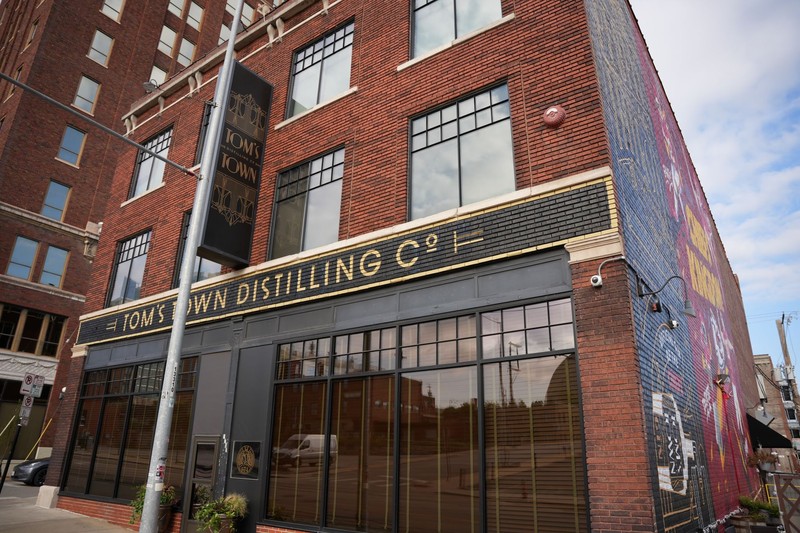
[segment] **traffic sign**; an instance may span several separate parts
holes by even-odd
[[[35,398],[40,398],[42,394],[45,378],[43,375],[35,375],[34,377],[33,384],[31,390],[31,395]]]
[[[35,379],[35,374],[30,373],[26,373],[24,377],[21,385],[20,394],[25,395],[30,395],[32,391],[33,384]]]

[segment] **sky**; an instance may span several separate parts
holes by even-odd
[[[800,0],[631,0],[631,4],[688,147],[734,273],[738,275],[754,354],[770,354],[775,363],[783,363],[782,352],[775,322],[785,314],[788,349],[795,366],[800,360],[800,161]]]

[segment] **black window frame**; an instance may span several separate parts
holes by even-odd
[[[286,120],[301,114],[306,111],[293,112],[293,95],[295,94],[296,78],[298,74],[322,61],[324,65],[325,59],[332,57],[348,47],[354,48],[355,22],[353,18],[337,26],[320,37],[302,46],[293,53],[290,70],[289,88],[287,94],[285,116]],[[315,104],[310,109],[320,104],[320,89],[322,85],[323,75],[321,69],[317,84],[317,96]],[[344,29],[342,40],[346,43],[340,48],[336,49],[336,33]],[[315,49],[318,45],[322,48],[322,57],[318,60],[314,59]],[[326,55],[327,42],[328,38],[333,38],[332,46],[333,52]],[[309,57],[312,59],[308,66],[297,67]],[[352,54],[351,56],[350,68],[352,76]]]
[[[137,151],[133,174],[128,195],[128,199],[132,199],[138,197],[159,186],[164,180],[166,173],[166,168],[165,163],[157,159],[151,155],[141,150]],[[170,125],[154,135],[145,140],[142,145],[149,150],[167,158],[174,134],[174,125]],[[140,173],[142,165],[151,160],[150,168],[147,174],[146,186],[140,193],[136,193],[141,178]],[[153,185],[154,169],[157,163],[160,170],[157,174],[159,181],[157,185]]]
[[[173,289],[178,287],[182,268],[191,217],[191,211],[186,211],[182,221],[180,238],[177,252],[172,284]],[[204,261],[215,264],[220,265],[220,272],[215,275],[221,275],[223,265],[206,258],[196,256],[195,267],[193,270],[193,276],[192,283],[199,281],[198,276]]]
[[[138,294],[136,298],[126,299],[124,288],[121,302],[112,303],[112,298],[114,287],[116,283],[120,265],[123,260],[123,256],[129,253],[134,254],[123,261],[130,262],[126,279],[130,279],[130,271],[136,258],[143,256],[145,257],[145,270],[146,268],[146,260],[152,240],[152,229],[147,229],[123,240],[118,241],[116,249],[114,262],[106,297],[106,308],[115,305],[120,305],[137,299],[141,296]],[[146,236],[144,242],[136,242],[138,238]],[[146,276],[142,275],[142,279],[144,280]],[[144,251],[140,251],[143,246]]]

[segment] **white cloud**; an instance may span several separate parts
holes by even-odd
[[[631,0],[633,8],[682,131],[734,271],[739,275],[747,312],[774,309],[778,319],[782,311],[792,312],[800,308],[800,131],[800,2],[793,0],[669,0]],[[755,353],[781,353],[771,342],[775,325],[766,322],[772,333],[751,330]]]

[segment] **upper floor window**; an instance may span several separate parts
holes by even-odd
[[[53,357],[57,356],[65,322],[65,318],[32,309],[24,308],[8,304],[0,304],[0,349],[3,349]]]
[[[501,85],[412,120],[411,125],[411,219],[417,219],[446,210],[514,191],[515,183],[509,100],[507,85]]]
[[[178,17],[182,17],[183,13],[183,8],[184,0],[169,0],[168,11],[174,14]]]
[[[140,150],[137,156],[136,167],[131,189],[130,198],[135,197],[151,189],[156,187],[162,183],[165,167],[165,163],[149,154]],[[151,138],[143,144],[146,148],[165,158],[167,157],[172,136],[172,127]]]
[[[151,236],[151,232],[147,231],[123,242],[118,243],[114,272],[112,278],[111,289],[108,296],[108,305],[112,306],[135,300],[139,298]]]
[[[26,43],[26,47],[30,45],[33,41],[35,37],[38,27],[39,21],[37,18],[31,25]]]
[[[277,258],[338,241],[340,212],[345,150],[341,148],[281,173],[278,177],[278,185],[276,198],[275,228],[273,233],[272,258]]]
[[[185,38],[182,38],[179,50],[178,55],[176,59],[178,63],[184,66],[191,64],[194,58],[195,50],[195,44],[194,44]]]
[[[66,250],[52,246],[48,246],[47,252],[42,272],[40,278],[40,283],[56,287],[61,287],[63,277],[69,252]]]
[[[79,163],[85,141],[86,134],[83,132],[71,126],[67,126],[65,130],[57,156],[58,159],[67,163],[77,166]]]
[[[187,24],[199,31],[201,27],[204,10],[201,6],[192,1],[190,4],[186,20]]]
[[[155,81],[157,85],[163,84],[166,80],[167,76],[167,72],[155,65],[151,68],[150,80]]]
[[[99,30],[96,30],[87,57],[104,66],[107,66],[114,39]]]
[[[14,94],[16,89],[16,85],[10,82],[7,93],[6,98],[10,98]],[[14,77],[15,80],[18,81],[20,80],[22,73],[23,67],[21,64],[16,71]]]
[[[414,18],[413,33],[413,56],[417,57],[446,44],[466,34],[502,18],[501,0],[414,0],[413,14]]]
[[[121,17],[124,5],[124,0],[104,0],[103,5],[100,11],[115,21],[119,21]]]
[[[74,106],[86,112],[91,114],[93,113],[100,87],[99,83],[85,76],[82,76],[73,103]]]
[[[8,275],[27,280],[30,279],[33,266],[38,249],[39,242],[17,235],[7,270]]]
[[[174,48],[177,34],[174,30],[165,25],[162,29],[157,49],[170,56],[171,56]]]
[[[292,84],[288,116],[291,117],[330,99],[347,90],[350,86],[350,78],[354,24],[352,22],[334,31],[295,54],[292,69]]]
[[[229,39],[230,35],[230,27],[223,23],[221,26],[220,31],[219,37],[218,44],[221,44]]]
[[[42,215],[55,220],[62,221],[69,194],[70,187],[51,180],[44,201],[41,212]]]
[[[241,23],[246,27],[252,23],[255,12],[254,8],[245,2],[243,6],[242,13],[242,18]],[[232,15],[235,15],[236,7],[236,0],[227,0],[226,5],[226,11]]]
[[[192,282],[201,281],[219,275],[222,270],[222,265],[206,258],[196,256],[192,277]],[[183,260],[186,252],[186,245],[191,217],[191,213],[186,213],[184,217],[181,235],[180,245],[173,283],[173,287],[177,287],[179,283]]]
[[[196,150],[194,164],[200,164],[203,156],[203,151],[210,121],[211,115],[214,108],[213,102],[205,101],[203,112]]]

